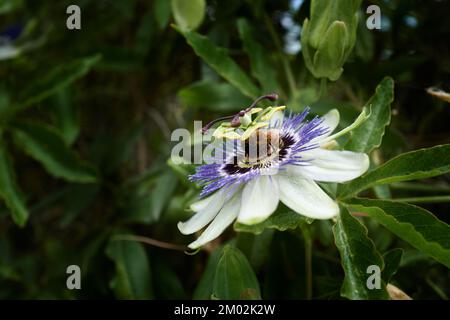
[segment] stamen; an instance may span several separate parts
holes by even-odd
[[[231,124],[232,127],[236,127],[240,126],[240,119],[238,118],[242,117],[253,108],[261,101],[265,99],[272,101],[276,101],[278,99],[278,95],[276,93],[272,93],[272,94],[265,95],[258,98],[247,108],[238,112],[239,113],[229,116],[221,117],[214,120],[210,122],[202,128],[202,134],[205,134],[207,130],[211,128],[214,124],[220,121],[229,120],[227,119],[232,119]]]
[[[216,123],[220,121],[222,121],[230,119],[235,117],[235,115],[230,115],[232,116],[227,116],[218,118],[214,120],[213,120],[206,125],[202,128],[202,134],[205,134],[208,129]]]
[[[250,111],[252,108],[256,106],[256,104],[263,100],[268,99],[266,100],[274,101],[278,100],[278,95],[276,93],[272,93],[272,94],[265,95],[258,98],[244,111],[246,112]]]

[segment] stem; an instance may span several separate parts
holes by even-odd
[[[214,124],[218,122],[227,120],[232,119],[236,116],[234,115],[230,115],[232,116],[227,116],[221,117],[211,121],[202,128],[202,132],[203,134],[206,133],[207,130],[211,128]]]
[[[291,98],[295,97],[297,86],[288,60],[282,49],[281,42],[272,24],[268,15],[266,14],[264,17],[264,21],[266,25],[276,47],[279,52],[279,55],[281,59],[282,66],[284,70],[289,89],[291,93]]]
[[[117,235],[113,237],[113,240],[126,241],[134,241],[143,243],[162,248],[167,249],[181,251],[185,251],[188,249],[186,246],[169,243],[150,238],[142,236],[128,235]]]
[[[426,279],[427,284],[439,295],[441,299],[446,300],[448,300],[448,298],[444,291],[431,280],[430,276],[427,276]]]
[[[324,97],[326,93],[327,89],[327,80],[326,78],[322,78],[321,77],[320,82],[319,99]]]
[[[399,202],[418,203],[439,203],[450,202],[450,196],[430,196],[428,197],[416,197],[406,198],[402,198],[392,199],[395,201]]]
[[[233,119],[231,122],[231,126],[239,126],[240,122],[239,117],[242,117],[253,108],[261,101],[265,99],[272,101],[276,101],[278,99],[278,95],[275,93],[271,93],[273,94],[269,94],[258,97],[249,107],[244,110],[242,110],[236,114],[230,116],[226,116],[218,118],[210,122],[202,128],[202,132],[203,134],[216,123],[222,121],[228,120],[229,119]],[[236,125],[233,124],[235,118],[236,119],[237,119]]]
[[[293,98],[296,96],[296,86],[297,88],[295,81],[289,62],[285,56],[283,54],[282,59],[283,67],[286,74],[286,76],[290,91]]]
[[[254,101],[253,102],[245,111],[246,112],[250,111],[253,108],[261,101],[265,99],[272,101],[276,101],[278,99],[278,95],[275,93],[271,93],[273,94],[269,94],[261,96]]]

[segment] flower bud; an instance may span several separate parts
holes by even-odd
[[[338,80],[343,70],[342,67],[353,48],[356,38],[357,23],[358,17],[357,13],[361,0],[311,0],[310,20],[305,19],[303,26],[301,38],[302,51],[306,67],[317,78],[327,78],[332,81]]]

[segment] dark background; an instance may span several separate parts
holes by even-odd
[[[0,33],[19,45],[40,38],[43,42],[13,59],[0,60],[0,111],[1,143],[8,151],[15,177],[25,199],[30,215],[27,222],[22,228],[13,223],[8,207],[0,203],[0,298],[16,299],[73,298],[148,298],[165,299],[203,297],[196,289],[211,252],[235,234],[231,229],[202,252],[190,257],[181,251],[146,245],[111,253],[111,237],[115,234],[134,234],[178,245],[186,245],[191,238],[180,236],[175,223],[190,216],[184,207],[199,191],[187,183],[183,174],[166,164],[171,151],[170,132],[179,127],[191,128],[193,120],[200,119],[205,122],[222,115],[232,114],[247,105],[250,100],[233,92],[218,94],[206,90],[192,98],[191,84],[200,80],[222,82],[221,78],[199,59],[180,34],[170,27],[173,18],[152,1],[135,0],[35,1],[17,1],[17,7],[0,15]],[[364,1],[362,8],[378,3],[383,17],[382,30],[359,29],[355,49],[345,65],[343,74],[337,82],[329,84],[326,97],[318,101],[302,100],[288,107],[298,111],[308,102],[313,112],[322,113],[333,106],[343,106],[344,122],[353,119],[383,77],[393,76],[395,83],[392,124],[386,134],[380,153],[382,162],[406,151],[450,142],[449,128],[450,112],[449,104],[428,94],[424,89],[434,86],[450,92],[450,1]],[[301,0],[298,10],[291,1],[267,0],[251,1],[207,1],[207,14],[198,31],[226,49],[245,71],[249,69],[249,61],[243,50],[236,27],[236,18],[245,17],[258,32],[256,37],[270,53],[278,51],[267,26],[272,25],[284,48],[295,48],[299,36],[296,30],[309,14],[309,3]],[[232,239],[248,257],[259,277],[263,298],[304,298],[303,238],[296,232],[271,232],[256,236],[241,233]],[[98,183],[77,183],[54,177],[18,147],[8,130],[12,122],[30,120],[44,122],[66,137],[67,144],[95,169],[100,178]],[[393,281],[412,297],[418,299],[445,299],[450,293],[449,270],[411,248],[379,225],[367,221],[369,233],[381,252],[399,246],[406,249],[401,266]],[[314,299],[337,298],[343,275],[328,223],[315,224],[314,259]],[[47,73],[65,68],[78,59],[101,54],[101,60],[75,81],[14,114],[13,120],[8,116],[27,89],[42,84]],[[416,191],[402,185],[391,190],[393,196],[406,197],[449,192],[449,175],[421,181],[422,190]],[[300,53],[287,51],[287,55],[299,84],[315,92],[317,84],[305,68]],[[118,280],[123,266],[136,272],[137,282],[149,280],[137,293],[129,294]],[[82,29],[70,31],[66,28],[66,6],[77,3],[82,9]],[[82,290],[66,290],[66,267],[71,264],[80,265],[82,270]],[[443,221],[449,222],[449,203],[423,204]],[[287,27],[281,23],[287,14],[293,22]]]

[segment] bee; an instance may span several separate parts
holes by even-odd
[[[260,163],[273,158],[279,150],[281,141],[278,129],[268,129],[262,128],[254,131],[244,142],[244,147],[246,162],[250,164]]]

